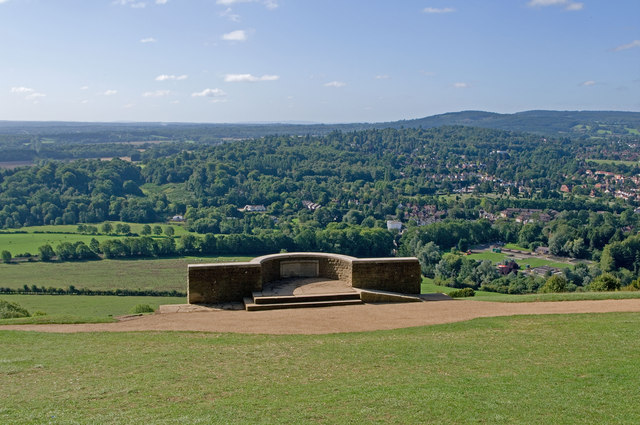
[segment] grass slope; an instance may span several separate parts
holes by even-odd
[[[155,309],[164,304],[186,304],[186,298],[178,297],[144,297],[133,296],[129,297],[109,296],[47,295],[8,295],[0,294],[0,299],[16,303],[25,308],[32,314],[38,311],[46,313],[46,316],[37,316],[29,318],[0,320],[0,324],[31,323],[82,323],[108,321],[113,317],[131,313],[132,308],[138,304],[147,304]]]
[[[246,261],[252,257],[188,257],[184,258],[135,260],[108,260],[81,262],[50,263],[40,262],[13,264],[0,264],[0,287],[19,288],[26,284],[49,287],[60,287],[65,288],[72,284],[77,288],[100,289],[145,289],[186,291],[187,275],[187,265],[195,263],[206,263],[236,261]]]
[[[576,423],[635,424],[640,422],[636,399],[640,370],[636,365],[640,354],[638,314],[620,314],[533,316],[480,319],[463,323],[368,333],[309,336],[276,336],[191,333],[152,333],[46,334],[0,331],[0,400],[0,423],[38,424],[43,423],[143,423],[166,424],[191,423],[324,423],[328,424],[369,423],[448,423],[571,424]]]

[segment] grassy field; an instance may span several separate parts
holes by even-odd
[[[632,166],[639,165],[639,162],[637,161],[614,160],[612,160],[592,159],[588,159],[585,161],[589,162],[593,162],[597,164],[606,164],[625,165]]]
[[[526,248],[514,243],[508,243],[503,246],[507,249],[510,249],[523,251],[528,252],[532,252],[532,250],[528,248]]]
[[[472,299],[479,301],[510,302],[563,301],[590,300],[613,299],[621,299],[640,298],[640,291],[597,292],[550,293],[538,294],[527,294],[523,295],[513,294],[504,294],[493,292],[482,291],[478,290]],[[436,285],[433,279],[427,278],[423,278],[421,289],[421,293],[448,293],[457,289],[455,288]]]
[[[112,317],[129,314],[132,308],[138,304],[147,304],[155,309],[164,304],[186,304],[186,298],[178,297],[147,297],[91,296],[63,295],[8,295],[0,294],[0,299],[16,303],[27,309],[32,315],[36,312],[43,312],[47,315],[20,319],[10,319],[0,320],[0,324],[19,323],[83,323],[111,321]]]
[[[0,287],[19,288],[26,284],[49,287],[65,288],[73,284],[76,288],[101,289],[138,289],[173,290],[186,291],[187,275],[187,265],[194,263],[205,263],[239,261],[246,261],[253,257],[187,257],[183,258],[134,260],[107,260],[83,262],[50,263],[40,262],[12,264],[0,264]]]
[[[479,319],[462,323],[365,333],[301,336],[281,336],[162,332],[53,334],[0,331],[0,422],[27,424],[56,423],[92,424],[97,423],[123,424],[242,423],[263,424],[288,423],[354,424],[359,423],[478,424],[542,424],[640,424],[640,412],[637,408],[637,385],[640,380],[639,314],[616,314],[536,316]]]
[[[563,269],[566,268],[573,268],[572,264],[548,260],[541,258],[530,258],[522,259],[509,257],[509,255],[505,253],[498,253],[487,251],[483,252],[471,254],[468,257],[477,261],[489,260],[497,264],[508,258],[513,259],[520,265],[521,269],[525,268],[528,263],[532,268],[546,265]]]
[[[18,230],[25,233],[0,233],[0,251],[5,250],[9,251],[14,256],[25,253],[30,253],[33,255],[37,255],[39,247],[46,244],[50,245],[55,249],[58,244],[62,242],[72,242],[81,241],[88,245],[92,238],[96,239],[100,242],[109,239],[124,237],[120,235],[108,235],[104,234],[90,235],[77,233],[77,225],[53,225],[51,226],[38,226],[24,227]],[[179,225],[171,225],[174,229],[175,235],[179,236],[190,233],[185,228]],[[125,223],[130,225],[132,233],[136,233],[141,234],[142,228],[145,224],[135,223]],[[168,225],[161,223],[151,224],[151,226],[160,225],[163,229]],[[117,224],[125,222],[110,222],[115,227]],[[102,224],[96,224],[99,230]]]

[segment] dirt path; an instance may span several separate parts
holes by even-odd
[[[162,314],[149,315],[116,323],[64,325],[16,325],[0,326],[0,330],[23,330],[64,333],[85,332],[171,331],[191,331],[278,334],[322,334],[342,332],[354,332],[401,328],[464,321],[476,318],[536,314],[594,313],[615,312],[640,312],[640,299],[613,300],[519,303],[500,303],[463,300],[399,304],[371,304],[351,306],[249,312],[243,311],[222,311]]]

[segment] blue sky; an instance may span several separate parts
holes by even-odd
[[[472,109],[506,113],[535,109],[570,110],[640,110],[640,0],[625,0],[183,0],[0,0],[0,120],[231,122],[373,122],[416,118],[441,113]]]

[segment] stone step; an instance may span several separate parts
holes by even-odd
[[[245,298],[245,307],[247,311],[256,311],[280,309],[301,308],[308,308],[323,307],[352,305],[363,304],[360,299],[333,300],[323,301],[307,301],[283,303],[259,304],[253,303],[251,298]]]
[[[253,304],[282,304],[306,302],[326,301],[349,300],[360,300],[360,295],[356,292],[348,292],[344,293],[315,294],[297,295],[269,295],[265,296],[260,293],[253,293]]]

